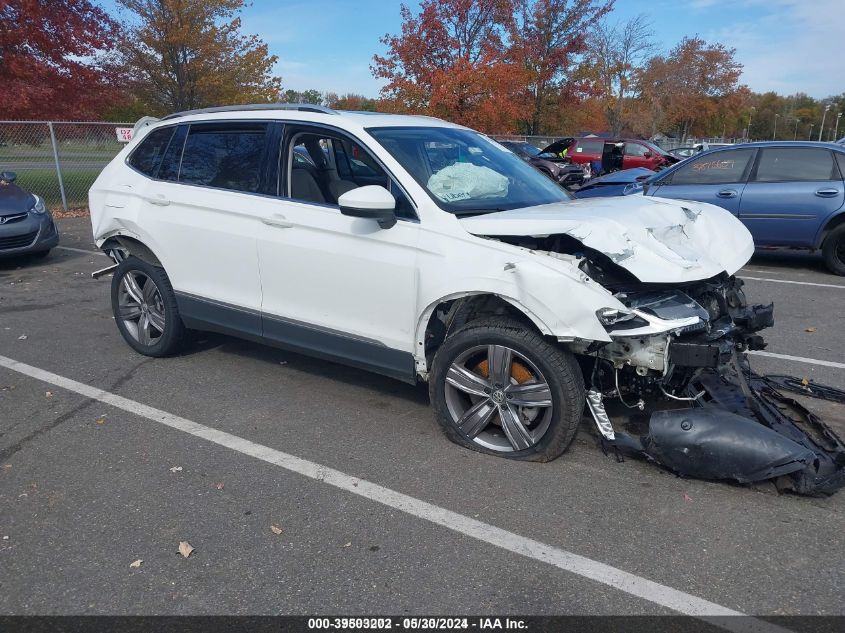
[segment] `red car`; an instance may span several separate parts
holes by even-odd
[[[608,173],[622,169],[642,167],[656,171],[673,164],[679,160],[648,141],[635,139],[610,139],[594,137],[584,138],[564,138],[546,147],[543,151],[558,154],[567,149],[566,156],[575,163],[590,164],[593,169],[593,174]]]

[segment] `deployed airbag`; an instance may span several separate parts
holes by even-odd
[[[489,168],[469,163],[456,163],[440,170],[431,176],[427,185],[428,189],[440,199],[447,202],[461,200],[505,197],[508,193],[508,178]]]

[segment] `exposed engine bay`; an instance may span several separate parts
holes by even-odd
[[[557,258],[567,260],[614,295],[626,310],[602,309],[596,315],[609,334],[612,342],[576,340],[567,344],[577,354],[584,374],[588,407],[605,447],[639,453],[681,475],[707,479],[729,479],[744,483],[771,479],[781,489],[809,495],[830,494],[845,484],[845,445],[823,422],[794,399],[783,395],[775,382],[752,372],[746,352],[767,346],[759,332],[773,325],[773,305],[748,305],[741,279],[723,273],[707,280],[672,284],[644,284],[601,252],[595,251],[566,235],[542,237],[497,237],[516,245]],[[622,423],[612,421],[608,409],[623,412]],[[816,391],[822,394],[835,388],[820,387]]]

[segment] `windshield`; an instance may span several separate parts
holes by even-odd
[[[386,127],[367,130],[396,159],[429,194],[434,202],[443,210],[460,215],[466,215],[528,207],[571,200],[571,196],[548,178],[501,145],[472,130],[439,127]]]
[[[541,153],[540,149],[529,143],[517,143],[516,146],[519,147],[522,151],[530,156],[539,156]]]
[[[668,152],[667,152],[658,146],[654,144],[642,141],[641,141],[644,145],[653,151],[660,155],[669,156]]]

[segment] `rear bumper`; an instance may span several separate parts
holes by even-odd
[[[30,213],[24,218],[0,225],[0,258],[8,258],[38,252],[47,251],[59,244],[59,233],[51,215],[47,213],[42,215]]]

